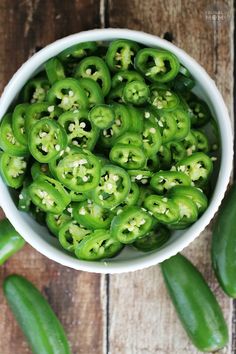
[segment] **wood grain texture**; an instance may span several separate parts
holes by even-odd
[[[15,273],[24,275],[38,287],[47,298],[63,324],[70,340],[74,354],[98,354],[103,353],[104,332],[106,333],[104,311],[105,298],[103,278],[98,275],[75,271],[59,265],[41,255],[27,245],[21,252],[11,258],[0,270],[0,354],[26,354],[31,352],[3,297],[2,290],[2,281],[8,274]],[[50,0],[46,1],[34,0],[21,1],[17,0],[0,0],[0,91],[19,66],[37,50],[60,37],[76,32],[94,27],[99,27],[100,23],[99,14],[99,2],[90,0],[70,1]]]
[[[178,0],[174,1],[168,0],[164,2],[152,0],[147,1],[135,0],[128,1],[123,0],[117,1],[109,0],[106,19],[106,25],[112,27],[125,27],[145,31],[163,37],[173,39],[173,43],[185,50],[201,64],[216,82],[222,93],[227,104],[232,117],[233,105],[233,1],[216,2]],[[152,353],[163,354],[195,354],[199,353],[191,344],[185,334],[176,316],[175,312],[166,292],[158,266],[141,271],[128,274],[111,276],[109,283],[109,352],[117,354],[148,354]],[[230,330],[232,329],[232,302],[221,292],[212,272],[210,262],[210,250],[211,226],[209,226],[195,242],[183,252],[203,273],[221,304]],[[225,19],[214,21],[212,16],[219,10],[219,14],[223,13]],[[219,353],[233,353],[231,342],[228,347]]]

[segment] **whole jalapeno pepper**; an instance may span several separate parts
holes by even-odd
[[[174,194],[173,196],[172,193],[169,197],[171,198],[174,203],[178,206],[179,210],[179,216],[180,216],[178,221],[174,223],[172,223],[168,226],[172,229],[184,229],[188,227],[197,220],[198,216],[198,209],[196,205],[193,201],[192,199],[187,196],[178,194]]]
[[[49,165],[45,163],[42,163],[42,164],[35,160],[31,167],[31,175],[33,180],[34,180],[40,176],[41,174],[45,175],[49,177],[53,177],[52,176],[49,169]]]
[[[48,212],[46,215],[46,223],[48,228],[54,236],[59,237],[59,231],[67,222],[72,220],[70,214],[64,211],[60,214],[55,214]]]
[[[181,196],[179,197],[185,196],[192,200],[196,206],[198,210],[198,214],[201,215],[206,209],[208,205],[208,201],[207,198],[203,192],[198,188],[192,186],[182,185],[177,185],[179,186],[175,186],[169,190],[168,194],[170,197],[175,196]]]
[[[178,141],[172,141],[166,144],[166,145],[169,150],[170,150],[171,156],[171,160],[173,165],[179,161],[186,157],[186,150],[182,142]]]
[[[116,40],[111,42],[109,45],[106,56],[106,61],[108,66],[111,71],[116,72],[114,71],[126,70],[130,68],[132,66],[134,57],[138,51],[139,49],[139,45],[135,42],[129,40],[123,39],[118,39]]]
[[[159,194],[163,194],[167,192],[169,190],[176,186],[182,185],[183,186],[189,186],[191,185],[191,181],[190,177],[185,174],[185,173],[177,171],[159,171],[153,175],[151,179],[150,184],[152,188],[155,192]]]
[[[89,78],[97,82],[101,88],[102,90],[103,95],[106,96],[110,90],[111,86],[111,79],[109,70],[105,62],[102,58],[94,56],[90,56],[81,60],[76,69],[75,76],[77,79],[82,78]]]
[[[88,99],[83,89],[78,82],[78,80],[71,78],[68,78],[55,82],[49,90],[47,94],[47,101],[52,105],[58,104],[57,105],[64,110],[72,110],[72,111],[80,109],[88,108]]]
[[[155,228],[152,230],[150,230],[148,234],[142,238],[137,240],[133,243],[133,246],[138,250],[142,252],[150,252],[158,249],[162,247],[170,238],[170,231],[166,228],[163,226],[157,224]]]
[[[145,166],[146,161],[146,157],[143,150],[139,147],[134,145],[130,145],[122,144],[119,143],[114,145],[110,151],[109,157],[112,162],[126,169],[140,169]]]
[[[11,113],[7,113],[3,118],[1,122],[0,129],[0,148],[7,153],[14,156],[19,156],[19,157],[28,155],[28,146],[24,145],[19,142],[14,134],[12,124],[12,117]]]
[[[67,137],[66,132],[60,124],[52,120],[47,118],[43,118],[33,125],[28,137],[29,145],[29,149],[34,158],[39,162],[43,163],[47,163],[51,160],[59,156],[61,151],[66,148],[67,142]]]
[[[47,93],[50,87],[50,83],[49,82],[46,78],[42,77],[43,78],[37,77],[39,78],[34,78],[28,81],[27,83],[20,94],[20,100],[21,98],[23,102],[29,103],[41,102],[45,101]]]
[[[111,209],[117,206],[124,201],[130,191],[131,185],[130,177],[126,171],[120,167],[113,165],[106,165],[102,167],[101,173],[101,177],[97,187],[91,190],[91,195],[94,202],[102,207],[107,209]]]
[[[67,148],[65,154],[61,156],[58,160],[54,160],[50,162],[50,168],[54,173],[58,180],[67,188],[75,192],[83,193],[90,190],[94,190],[99,183],[100,179],[101,171],[101,165],[99,159],[88,150],[83,150],[79,148],[74,146],[75,147]]]
[[[104,103],[104,99],[101,87],[99,85],[97,82],[90,78],[82,78],[78,80],[79,85],[82,87],[87,97],[88,101],[88,107],[90,108],[94,106],[95,105],[102,104]]]
[[[4,219],[0,221],[0,265],[4,264],[9,258],[17,252],[25,245],[25,241],[24,240],[17,232],[11,224],[7,219]]]
[[[102,131],[101,137],[101,141],[102,143],[105,147],[109,147],[113,145],[117,137],[120,136],[128,130],[129,130],[130,126],[130,115],[128,110],[126,106],[119,104],[115,103],[112,105],[115,116],[115,120],[111,127]]]
[[[145,77],[151,81],[163,83],[173,80],[179,72],[180,64],[178,58],[173,54],[167,51],[157,49],[149,48],[144,48],[139,50],[135,58],[135,68],[142,73]]]
[[[30,104],[26,110],[26,116],[25,121],[26,133],[28,134],[31,130],[32,126],[42,118],[48,118],[52,119],[57,120],[62,113],[64,113],[62,109],[54,105],[52,105],[46,102],[42,102],[38,103]]]
[[[190,130],[187,136],[182,140],[182,144],[183,144],[186,151],[187,156],[189,156],[193,154],[193,153],[197,151],[197,140],[192,130]]]
[[[115,256],[122,250],[123,246],[119,241],[111,237],[109,230],[96,230],[89,235],[84,237],[82,241],[78,244],[75,250],[75,254],[77,258],[84,260],[91,261],[100,260],[106,258],[110,258]]]
[[[116,239],[120,241],[121,243],[128,244],[132,243],[136,240],[144,236],[149,232],[153,225],[153,218],[147,212],[136,206],[129,206],[125,208],[124,207],[123,211],[113,218],[111,225],[111,236]]]
[[[59,236],[58,234],[59,241],[62,247],[66,250],[70,252],[74,252],[79,243],[81,242],[83,238],[92,233],[92,230],[83,225],[80,224],[74,220],[70,220],[65,223],[62,226],[59,230]]]
[[[34,181],[32,183],[29,187],[29,192],[32,202],[38,207],[42,210],[46,212],[51,212],[55,214],[59,214],[63,212],[71,200],[69,195],[60,182],[57,181],[47,176],[41,175]]]
[[[150,178],[152,177],[153,173],[153,172],[145,170],[137,169],[139,170],[129,170],[127,171],[130,176],[132,182],[142,183],[140,184],[144,185],[148,184]]]
[[[76,44],[64,50],[60,53],[59,53],[58,57],[62,62],[66,62],[66,63],[70,62],[74,62],[78,63],[79,60],[94,53],[97,49],[97,44],[96,42],[88,41],[89,42],[84,42]]]
[[[132,145],[139,147],[142,147],[142,139],[141,134],[139,134],[135,132],[131,131],[128,131],[118,137],[115,141],[115,144],[119,144]]]
[[[158,152],[160,147],[162,143],[162,139],[161,136],[160,131],[156,123],[149,120],[145,120],[144,123],[144,129],[142,133],[143,148],[145,153],[148,157]]]
[[[142,110],[138,108],[131,105],[128,105],[126,106],[129,112],[130,118],[130,127],[129,129],[133,132],[135,132],[141,134],[144,128],[144,122],[142,112]]]
[[[192,130],[192,133],[196,139],[196,145],[197,151],[202,151],[200,152],[208,153],[210,149],[209,142],[207,137],[205,133],[199,130]]]
[[[123,101],[129,104],[133,104],[135,106],[139,106],[144,104],[148,101],[150,93],[149,88],[145,83],[145,82],[135,80],[128,83],[124,86],[123,93]]]
[[[213,164],[211,158],[209,157],[205,154],[201,152],[197,152],[186,158],[178,162],[175,168],[179,171],[186,173],[189,176],[196,187],[200,187],[205,186],[209,179],[211,175],[213,168]]]
[[[44,65],[48,80],[49,80],[50,84],[54,84],[55,82],[60,80],[65,79],[65,71],[63,66],[61,62],[58,58],[54,57],[47,61]]]
[[[156,84],[152,84],[150,87],[150,102],[153,107],[154,108],[159,111],[159,110],[168,112],[174,110],[178,107],[180,100],[177,94],[169,89],[170,88],[165,88]]]
[[[25,145],[27,145],[26,125],[26,112],[29,105],[28,103],[21,103],[23,104],[18,104],[14,109],[12,116],[12,127],[13,133],[16,138],[20,144]]]
[[[194,345],[201,351],[205,351],[214,352],[226,345],[228,341],[228,330],[220,307],[215,297],[199,271],[194,267],[192,263],[180,254],[175,255],[162,263],[161,267],[167,289],[172,300],[178,315],[183,326]]]
[[[92,108],[89,113],[89,117],[91,122],[93,122],[96,127],[100,129],[107,129],[111,127],[114,122],[115,118],[115,114],[113,110],[112,106],[103,104],[98,104]]]
[[[166,196],[153,195],[149,195],[144,201],[144,206],[160,223],[167,224],[167,225],[172,224],[179,221],[180,216],[180,212],[178,204],[175,203],[171,198],[167,198]]]
[[[145,81],[142,75],[136,71],[134,70],[121,70],[117,72],[114,75],[111,80],[111,84],[112,88],[114,88],[118,86],[122,83],[126,84],[133,81],[138,81],[143,82]]]
[[[79,203],[73,206],[73,216],[76,221],[81,224],[87,227],[88,228],[96,230],[97,229],[107,229],[110,227],[111,221],[114,215],[113,214],[110,210],[104,208],[94,203],[92,200],[89,199],[87,200]]]
[[[99,130],[92,121],[88,118],[88,110],[82,109],[77,112],[65,112],[59,117],[58,122],[64,129],[66,132],[68,140],[68,143],[76,146],[90,150],[93,150],[99,136]]]
[[[10,187],[16,189],[17,189],[23,185],[23,183],[25,176],[27,165],[27,161],[25,157],[13,156],[5,152],[1,152],[0,155],[0,172],[1,176],[6,184]]]

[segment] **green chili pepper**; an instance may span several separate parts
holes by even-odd
[[[7,219],[4,219],[0,221],[0,265],[1,265],[17,252],[25,245],[25,241],[24,240],[17,232]]]
[[[170,231],[166,228],[157,224],[155,228],[152,230],[144,237],[135,241],[132,245],[138,250],[144,252],[149,252],[154,251],[162,247],[170,238]]]
[[[146,162],[146,157],[143,151],[140,147],[134,145],[130,145],[122,144],[118,143],[120,144],[115,144],[112,148],[109,155],[110,160],[114,163],[124,168],[129,169],[138,169],[144,167],[144,166]]]
[[[144,82],[135,80],[137,81],[132,81],[128,83],[124,86],[123,95],[123,100],[127,103],[134,104],[132,105],[139,106],[145,104],[148,100],[150,94],[149,89],[149,88]]]
[[[92,79],[90,78],[82,78],[78,80],[79,85],[82,87],[87,97],[88,101],[88,107],[90,108],[94,106],[95,105],[104,103],[104,99],[102,90],[98,83]]]
[[[62,64],[58,58],[54,57],[55,58],[52,58],[44,64],[45,68],[49,82],[52,84],[60,80],[65,79],[65,72],[64,68]]]
[[[60,214],[55,214],[48,212],[46,215],[46,222],[47,226],[53,235],[59,237],[59,232],[60,230],[67,222],[72,220],[70,214],[65,211]]]
[[[112,106],[107,105],[103,104],[98,104],[92,108],[89,113],[89,117],[91,121],[92,122],[93,122],[96,127],[100,129],[106,129],[111,128],[111,127],[114,122],[115,118],[115,114],[113,110]]]
[[[28,103],[24,103],[17,105],[14,110],[12,116],[12,127],[13,133],[16,139],[19,143],[23,145],[27,145],[26,125],[26,112],[29,105]]]
[[[70,220],[65,223],[62,226],[59,230],[59,241],[62,247],[66,250],[70,252],[74,252],[77,246],[83,239],[83,238],[92,233],[92,230],[83,225],[80,224],[74,220]]]
[[[28,106],[26,112],[25,125],[27,134],[29,134],[31,130],[33,125],[38,122],[41,118],[48,118],[57,120],[62,113],[63,111],[62,109],[56,106],[46,102],[42,102],[38,103],[35,103]]]
[[[0,152],[0,173],[4,181],[9,187],[17,189],[22,186],[25,176],[27,165],[27,161],[25,157],[13,156],[5,152]]]
[[[160,145],[161,147],[162,141],[160,131],[156,123],[149,120],[145,120],[144,123],[144,129],[142,133],[143,146],[145,153],[147,156],[151,156],[159,151]]]
[[[29,81],[28,82],[24,87],[20,95],[22,99],[22,101],[27,103],[30,102],[30,103],[41,102],[45,101],[46,96],[49,89],[50,85],[47,79],[38,77],[40,78],[34,78]]]
[[[144,207],[161,223],[168,224],[172,224],[180,219],[180,211],[178,205],[171,198],[167,198],[166,196],[153,195],[149,195],[144,201]]]
[[[152,84],[150,87],[150,102],[153,107],[157,110],[161,110],[167,112],[175,110],[178,107],[180,100],[177,94],[167,88],[162,88],[164,87],[157,85],[159,84]]]
[[[116,40],[111,42],[108,48],[106,56],[106,61],[109,68],[112,71],[126,70],[130,68],[132,66],[134,57],[136,53],[137,53],[139,49],[139,45],[135,42],[129,40],[123,39],[118,39]]]
[[[78,60],[90,55],[97,50],[97,43],[95,42],[83,42],[74,45],[68,48],[63,51],[58,55],[59,59],[63,62],[76,62],[77,64]]]
[[[155,192],[159,194],[163,194],[169,190],[176,186],[182,185],[183,186],[189,186],[191,185],[191,181],[190,177],[185,174],[185,173],[177,171],[159,171],[153,175],[151,179],[150,184],[152,188]]]
[[[145,81],[141,74],[140,75],[137,71],[131,70],[123,70],[116,72],[115,75],[114,75],[111,80],[111,84],[112,88],[114,88],[118,86],[122,83],[126,84],[131,82],[134,81],[139,81],[143,82]]]

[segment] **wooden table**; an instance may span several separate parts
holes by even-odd
[[[154,0],[69,0],[65,1],[55,0],[0,0],[0,86],[1,90],[19,66],[31,55],[49,43],[64,36],[87,29],[105,27],[117,27],[141,30],[166,38],[185,50],[201,64],[216,82],[224,97],[233,118],[233,0],[218,1],[168,0],[164,1]],[[190,343],[181,327],[165,290],[158,266],[141,271],[120,275],[107,276],[75,271],[58,265],[38,253],[27,245],[22,251],[10,259],[0,270],[1,283],[5,276],[14,272],[24,275],[35,284],[45,295],[64,325],[69,337],[74,354],[195,354],[199,353]],[[221,304],[232,336],[229,347],[220,353],[236,353],[235,333],[236,323],[233,304],[220,290],[211,269],[209,253],[210,249],[211,229],[210,224],[206,231],[194,242],[184,252],[203,273]],[[1,292],[0,297],[0,354],[23,354],[30,353],[28,346],[11,313],[8,308]]]

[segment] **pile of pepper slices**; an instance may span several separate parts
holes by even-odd
[[[108,44],[92,42],[79,43],[67,49],[46,63],[43,71],[27,82],[19,96],[17,106],[3,117],[0,129],[0,173],[6,184],[17,191],[19,209],[31,213],[40,223],[45,221],[49,229],[58,239],[63,248],[84,260],[99,260],[117,255],[125,245],[131,244],[140,251],[154,251],[169,240],[171,230],[185,229],[198,219],[207,207],[210,193],[209,179],[213,169],[214,153],[218,146],[217,134],[210,140],[206,133],[210,128],[212,137],[216,127],[207,104],[193,93],[195,84],[194,80],[189,72],[172,53],[160,49],[148,48],[129,40],[119,39]]]

